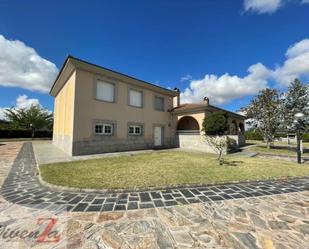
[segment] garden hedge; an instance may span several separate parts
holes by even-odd
[[[263,140],[263,136],[261,132],[252,130],[253,131],[245,131],[245,136],[246,140],[261,140],[261,141]]]
[[[32,134],[33,133],[29,130],[0,130],[0,138],[31,138]],[[39,131],[35,131],[35,137],[37,138],[48,137],[52,137],[52,131],[43,131],[37,130]]]

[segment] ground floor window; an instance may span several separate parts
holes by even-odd
[[[142,135],[142,125],[129,125],[128,131],[129,135]]]
[[[112,135],[113,133],[113,125],[111,124],[106,124],[100,123],[95,125],[95,133],[99,135]]]

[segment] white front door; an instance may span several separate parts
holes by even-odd
[[[163,145],[162,140],[162,127],[158,126],[156,127],[154,127],[154,146],[161,146]]]

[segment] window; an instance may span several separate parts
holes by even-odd
[[[113,125],[111,124],[96,124],[95,127],[95,133],[101,135],[112,135],[113,133]]]
[[[142,135],[142,125],[130,125],[129,128],[129,135]]]
[[[154,104],[154,108],[155,110],[164,111],[164,99],[163,97],[155,96]]]
[[[141,95],[143,95],[141,91],[133,90],[130,89],[129,92],[129,105],[137,107],[142,107],[143,103],[143,99],[142,101],[143,96]]]
[[[96,90],[96,99],[109,102],[114,102],[115,100],[115,85],[111,83],[107,83],[102,81],[97,81]]]

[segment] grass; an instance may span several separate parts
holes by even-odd
[[[188,184],[205,184],[236,181],[251,180],[257,180],[275,178],[283,178],[289,176],[309,176],[309,167],[291,162],[257,158],[235,157],[226,157],[226,164],[221,166],[217,163],[215,155],[202,153],[174,152],[160,152],[110,158],[106,158],[62,163],[41,165],[40,168],[41,175],[44,181],[57,185],[81,188],[108,189],[125,189],[151,187],[159,187]]]
[[[250,140],[249,140],[245,142],[249,145],[257,145],[247,148],[251,151],[267,154],[274,155],[292,156],[296,156],[296,145],[294,144],[287,145],[287,143],[278,141],[274,142],[274,146],[269,149],[266,147],[266,143],[262,141]],[[307,148],[304,153],[303,156],[309,156],[309,152]],[[305,147],[309,147],[309,143],[303,143],[304,148]]]
[[[295,156],[296,158],[296,149],[294,148],[288,149],[287,147],[281,146],[276,146],[269,149],[264,145],[256,145],[258,146],[250,147],[249,150],[252,151],[267,154],[276,155],[291,156]],[[302,155],[304,156],[309,156],[309,153],[307,152]]]
[[[286,143],[288,142],[276,141],[274,143],[275,146],[279,145],[277,146],[289,146],[297,148],[296,147],[296,143],[292,143],[289,145]],[[255,140],[246,140],[246,144],[250,145],[251,144],[265,145],[267,144],[263,141]],[[309,142],[303,142],[303,146],[305,147],[309,147]]]

